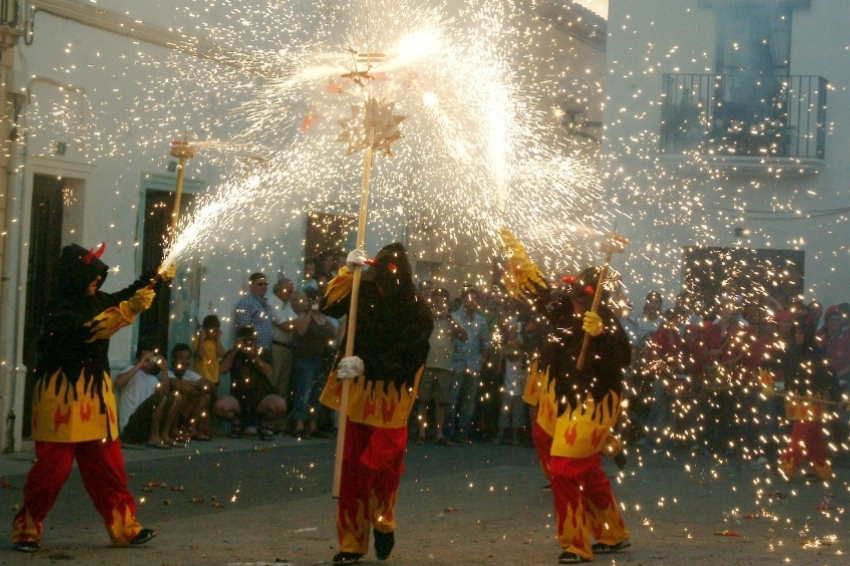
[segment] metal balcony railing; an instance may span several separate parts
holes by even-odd
[[[0,0],[0,25],[12,27],[16,27],[18,20],[18,10],[19,0]]]
[[[827,79],[816,76],[778,76],[756,72],[726,75],[704,74],[664,74],[663,83],[660,147],[663,153],[674,154],[693,152],[723,156],[810,158],[824,159],[825,151]]]

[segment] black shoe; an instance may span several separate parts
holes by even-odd
[[[565,551],[558,557],[558,564],[574,564],[578,563],[587,562],[584,558],[574,553]]]
[[[605,554],[617,552],[627,547],[631,546],[630,540],[627,538],[620,542],[615,545],[610,545],[603,543],[597,543],[592,545],[592,550],[594,554]]]
[[[340,552],[333,557],[332,561],[334,565],[343,565],[354,564],[358,562],[363,556],[363,554],[354,553],[346,552]]]
[[[624,470],[626,466],[627,462],[627,457],[622,451],[613,458],[619,470]]]
[[[12,549],[21,552],[29,553],[36,552],[39,548],[39,544],[34,541],[20,541],[13,544]]]
[[[147,543],[157,535],[156,531],[152,529],[144,528],[146,529],[141,529],[134,539],[129,543],[132,545],[139,545]]]
[[[383,533],[375,529],[373,529],[376,557],[380,560],[385,560],[389,558],[394,546],[394,532],[387,533]]]
[[[547,485],[541,487],[540,491],[543,492],[551,492],[552,490],[551,484],[547,484]]]

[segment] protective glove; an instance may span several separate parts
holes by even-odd
[[[357,356],[348,357],[342,358],[337,367],[338,372],[337,379],[349,379],[363,375],[364,375],[365,369],[362,359]]]
[[[177,268],[175,263],[173,263],[163,270],[158,273],[163,282],[168,282],[172,280],[176,275]]]
[[[592,337],[596,337],[603,333],[603,325],[601,317],[598,314],[591,311],[586,311],[584,317],[582,328],[584,331]]]
[[[155,290],[144,287],[135,292],[134,296],[127,301],[127,305],[133,314],[138,314],[146,310],[150,307],[155,296]]]
[[[763,368],[759,370],[759,380],[761,384],[765,387],[769,387],[774,388],[774,378],[773,374],[768,370]]]
[[[349,271],[353,271],[355,266],[360,266],[367,265],[365,261],[369,258],[364,251],[360,249],[355,249],[349,253],[346,260],[346,264],[349,270]]]

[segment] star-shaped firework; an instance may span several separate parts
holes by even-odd
[[[407,116],[393,115],[394,102],[382,103],[370,96],[363,105],[351,105],[351,117],[337,122],[344,128],[337,140],[347,142],[349,154],[365,149],[370,146],[369,139],[371,131],[371,149],[382,151],[388,156],[392,156],[391,144],[403,137],[398,126]]]

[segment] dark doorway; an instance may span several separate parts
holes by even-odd
[[[23,350],[23,362],[27,369],[22,433],[25,438],[31,436],[32,401],[37,342],[42,329],[44,315],[56,283],[56,272],[62,245],[63,207],[63,192],[65,185],[63,179],[54,176],[35,174],[33,180],[33,194],[29,246]]]
[[[774,311],[778,308],[787,308],[794,296],[802,295],[804,287],[805,252],[794,250],[747,249],[711,247],[689,247],[684,250],[685,288],[695,300],[702,304],[710,319],[715,318],[724,298],[740,298],[743,302],[743,314],[749,323],[758,324],[767,311]]]
[[[141,273],[153,272],[158,269],[162,262],[166,239],[170,228],[174,202],[174,193],[170,191],[147,189],[146,194],[143,227]],[[153,341],[164,355],[168,355],[170,317],[171,289],[163,285],[158,292],[151,307],[139,316],[139,337],[143,336]],[[195,195],[183,192],[181,200],[181,216],[194,206]]]
[[[312,258],[317,259],[321,255],[327,252],[343,252],[352,250],[356,245],[356,237],[355,228],[356,218],[315,212],[310,212],[307,216],[307,223],[305,243],[305,258]]]

